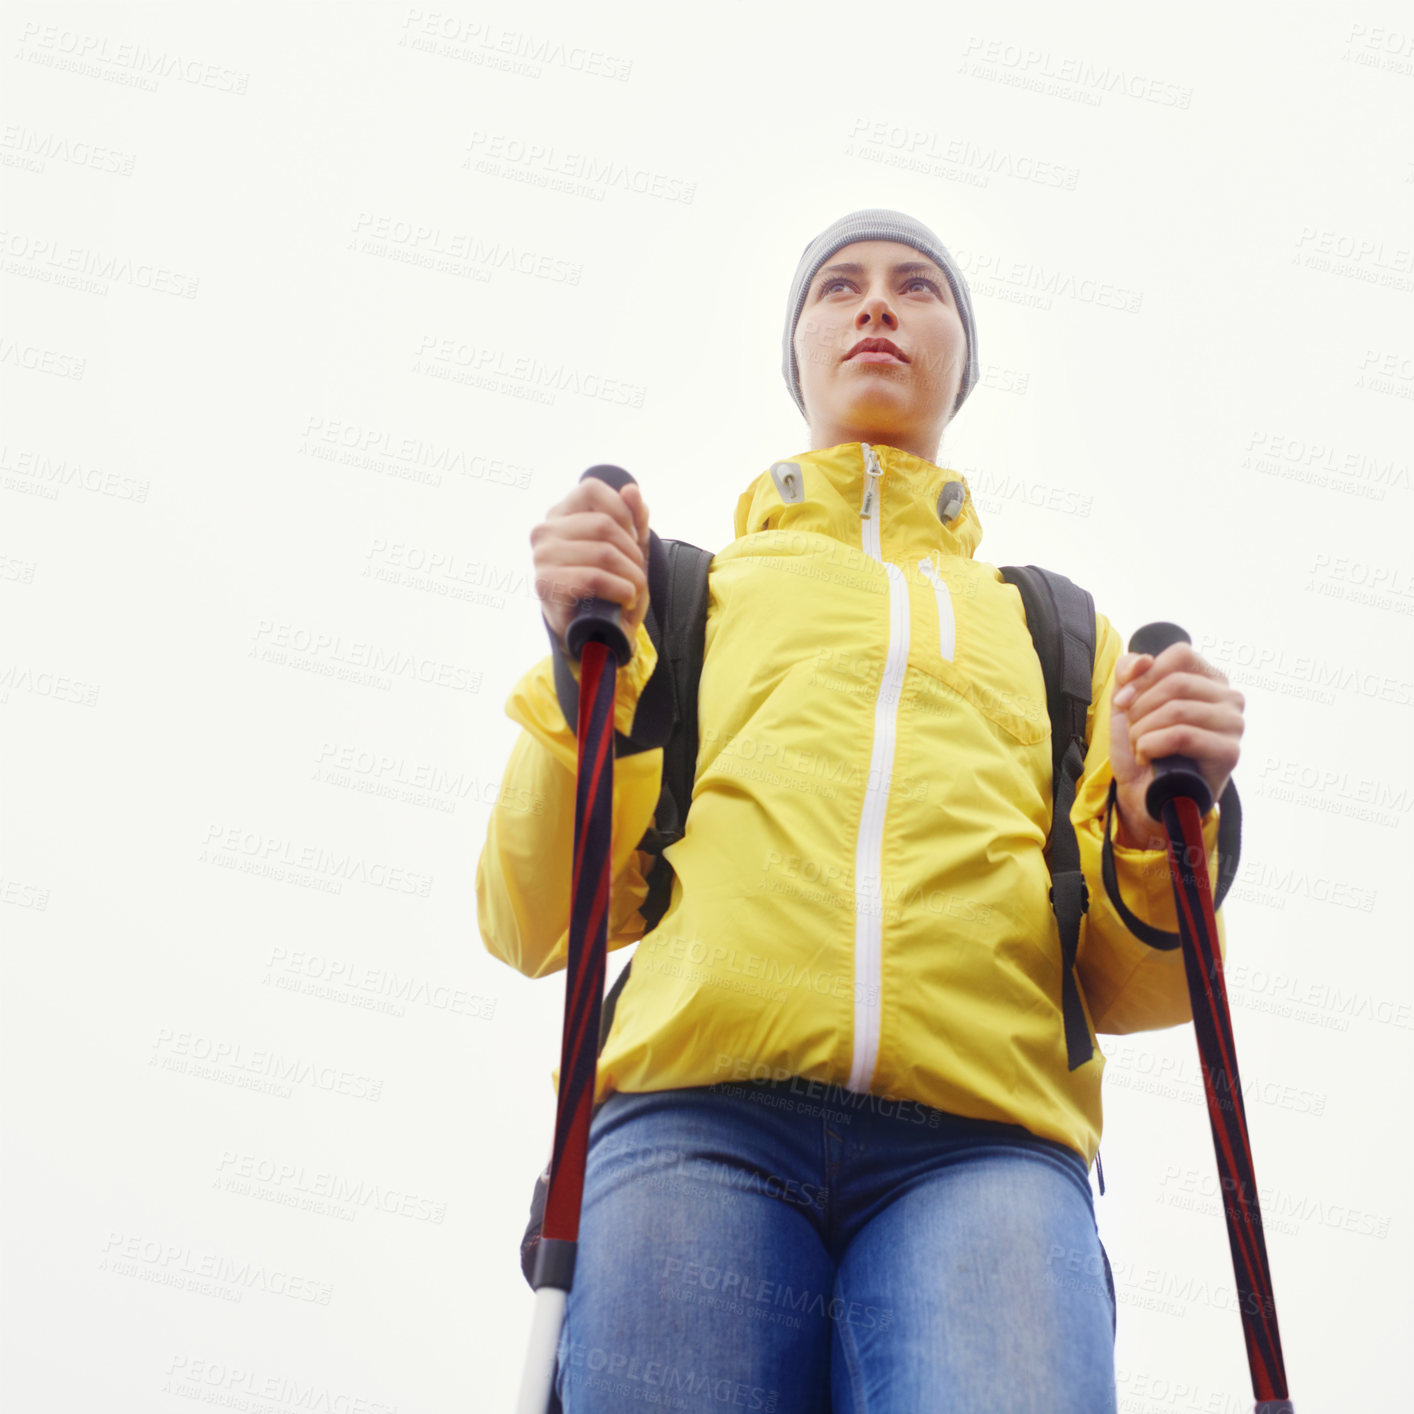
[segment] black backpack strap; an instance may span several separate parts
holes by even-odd
[[[1122,901],[1114,862],[1111,832],[1111,822],[1117,799],[1117,784],[1112,779],[1107,797],[1104,837],[1102,849],[1102,876],[1107,895],[1119,916],[1131,933],[1150,946],[1162,950],[1172,950],[1181,947],[1181,934],[1157,928],[1139,919]],[[1213,898],[1214,912],[1220,907],[1236,875],[1240,856],[1241,811],[1240,802],[1234,781],[1230,778],[1219,800],[1219,816],[1217,845],[1219,858],[1218,877]]]
[[[666,682],[671,706],[671,730],[663,747],[662,785],[654,819],[637,847],[655,857],[648,873],[648,893],[641,907],[646,933],[656,927],[668,907],[674,874],[662,851],[682,837],[694,782],[699,739],[698,716],[698,689],[705,652],[705,633],[708,599],[708,574],[714,554],[686,541],[662,540],[662,577],[649,611],[655,621],[650,629],[660,656],[652,681]],[[606,995],[601,1012],[600,1051],[607,1039],[620,993],[626,984],[632,964],[631,958]]]
[[[649,893],[642,908],[647,930],[654,928],[666,910],[671,895],[672,869],[661,857],[663,850],[682,838],[694,781],[699,740],[698,691],[704,656],[709,574],[712,553],[683,541],[665,540],[667,584],[659,651],[665,663],[672,702],[672,730],[664,747],[662,787],[652,827],[638,847],[658,856],[649,876]]]
[[[1063,575],[1034,566],[1003,566],[999,572],[1021,595],[1028,625],[1043,671],[1052,730],[1053,814],[1047,857],[1052,879],[1050,899],[1056,917],[1062,950],[1062,1007],[1069,1067],[1073,1071],[1093,1057],[1094,1047],[1075,972],[1082,916],[1088,911],[1088,892],[1081,866],[1079,849],[1070,815],[1088,749],[1086,730],[1096,644],[1096,620],[1092,596]]]

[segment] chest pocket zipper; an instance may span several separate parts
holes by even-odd
[[[925,558],[919,561],[919,569],[932,584],[936,600],[939,623],[939,645],[941,657],[947,661],[952,662],[955,646],[955,623],[951,597],[948,587],[937,572],[929,558]]]

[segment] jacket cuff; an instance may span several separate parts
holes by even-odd
[[[628,663],[617,669],[614,724],[617,736],[623,739],[616,746],[616,755],[633,754],[624,749],[628,739],[632,737],[637,708],[643,693],[657,666],[658,654],[645,623],[640,623],[636,632],[633,654]],[[549,625],[542,612],[542,620],[551,644],[557,701],[571,733],[577,730],[578,707],[581,666],[578,660],[572,660]]]
[[[1167,849],[1141,849],[1122,846],[1113,840],[1115,807],[1105,820],[1104,827],[1109,834],[1119,895],[1124,904],[1143,923],[1166,932],[1178,932],[1179,922]],[[1218,864],[1217,843],[1221,808],[1215,803],[1201,822],[1210,888],[1216,884]]]

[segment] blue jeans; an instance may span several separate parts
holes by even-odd
[[[862,1096],[797,1077],[787,1082],[730,1084],[610,1096],[593,1117],[575,1275],[560,1339],[556,1389],[566,1414],[604,1414],[655,1407],[689,1411],[759,1410],[774,1414],[1115,1414],[1115,1305],[1109,1265],[1098,1236],[1086,1166],[1080,1154],[1012,1125],[961,1118],[917,1103]]]

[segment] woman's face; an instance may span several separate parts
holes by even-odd
[[[933,460],[960,388],[967,357],[964,329],[944,271],[913,247],[892,241],[872,240],[848,244],[829,258],[810,284],[793,339],[800,384],[815,449],[852,441],[879,441]],[[886,340],[902,357],[857,350],[863,340]]]

